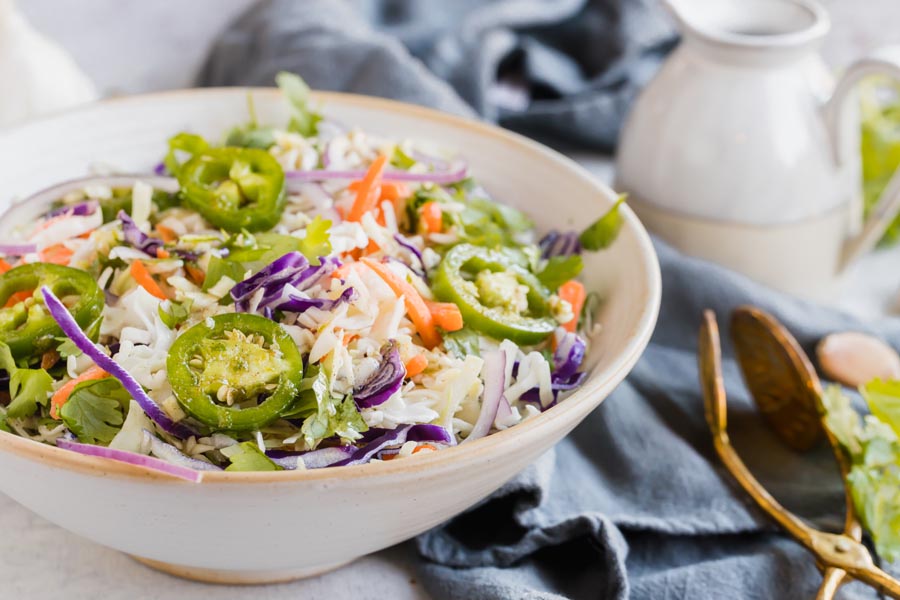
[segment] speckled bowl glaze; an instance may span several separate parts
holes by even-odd
[[[0,432],[0,490],[41,516],[91,540],[129,554],[148,565],[183,577],[223,583],[273,582],[317,574],[415,536],[470,507],[500,487],[568,433],[620,383],[645,349],[656,321],[660,299],[660,270],[650,239],[634,214],[626,208],[621,236],[609,251],[587,255],[584,277],[588,289],[599,291],[603,300],[598,316],[603,325],[586,362],[590,375],[583,387],[557,406],[521,424],[472,443],[409,459],[349,467],[274,473],[210,473],[196,485],[135,466],[73,453]],[[0,133],[0,186],[4,204],[60,181],[84,175],[91,164],[108,164],[125,171],[148,172],[165,151],[168,136],[185,129],[217,139],[232,125],[247,120],[245,89],[208,89],[115,99],[46,118]],[[331,119],[391,137],[427,140],[460,151],[468,160],[473,174],[500,200],[528,212],[541,228],[582,228],[611,206],[616,194],[567,158],[525,138],[485,124],[402,103],[352,95],[320,93],[315,96]],[[287,110],[276,90],[251,90],[262,122],[281,123],[287,119]]]

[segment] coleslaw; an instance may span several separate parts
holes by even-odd
[[[0,247],[0,430],[68,450],[133,463],[198,482],[206,471],[264,471],[308,469],[402,459],[463,444],[511,427],[554,406],[584,381],[583,362],[597,324],[593,320],[597,299],[578,281],[583,253],[612,245],[621,226],[620,202],[583,232],[551,232],[539,239],[528,216],[496,200],[470,176],[468,165],[459,157],[419,142],[387,139],[331,121],[311,106],[307,87],[297,76],[281,73],[277,81],[291,107],[291,122],[279,127],[260,125],[250,104],[250,121],[227,132],[221,146],[189,132],[175,135],[154,174],[94,176],[54,186],[29,198],[20,206],[47,206],[40,216],[22,223]]]

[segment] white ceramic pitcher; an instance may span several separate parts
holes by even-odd
[[[900,47],[883,48],[852,65],[835,86],[816,50],[831,26],[826,11],[812,0],[665,0],[680,26],[683,40],[636,102],[623,130],[617,160],[617,188],[630,194],[629,202],[650,229],[688,254],[716,261],[774,287],[808,297],[824,297],[844,267],[875,244],[900,207],[900,179],[895,175],[869,220],[863,224],[858,114],[854,88],[861,78],[878,73],[900,78]]]

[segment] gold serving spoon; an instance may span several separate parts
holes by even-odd
[[[722,377],[720,341],[715,314],[706,310],[699,338],[699,367],[708,423],[712,431],[715,449],[724,464],[740,485],[764,511],[812,554],[825,575],[816,600],[831,600],[848,576],[862,582],[891,597],[900,600],[900,582],[876,566],[867,548],[861,543],[862,529],[846,484],[847,459],[837,441],[822,423],[821,386],[809,359],[788,331],[771,316],[755,308],[743,307],[735,311],[732,320],[732,333],[739,361],[748,386],[766,420],[787,444],[798,450],[810,449],[823,432],[832,445],[844,479],[847,509],[843,534],[835,534],[817,530],[783,507],[754,477],[731,444],[727,431],[727,401]]]

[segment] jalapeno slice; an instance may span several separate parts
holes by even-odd
[[[8,345],[14,358],[18,360],[37,356],[54,346],[56,337],[64,335],[44,305],[42,296],[37,294],[13,303],[9,300],[16,294],[32,292],[44,286],[49,287],[57,297],[62,299],[78,324],[84,329],[101,317],[104,301],[104,293],[91,275],[79,269],[47,263],[33,263],[15,267],[0,276],[0,307],[0,340]]]
[[[296,400],[303,375],[303,361],[294,341],[277,323],[258,315],[230,313],[212,317],[192,327],[174,341],[167,358],[168,377],[177,401],[195,419],[215,429],[238,431],[256,430],[272,422],[288,411]]]
[[[195,155],[178,168],[177,176],[185,204],[199,213],[215,226],[236,233],[242,230],[261,231],[271,229],[279,222],[285,205],[285,179],[283,170],[275,158],[263,150],[227,147],[223,148],[208,148]]]
[[[458,306],[466,324],[480,332],[496,339],[508,339],[520,345],[531,345],[543,341],[558,325],[550,315],[548,305],[550,293],[530,271],[515,262],[509,254],[501,251],[467,244],[460,244],[450,249],[444,256],[433,277],[433,290],[440,300],[454,303]]]

